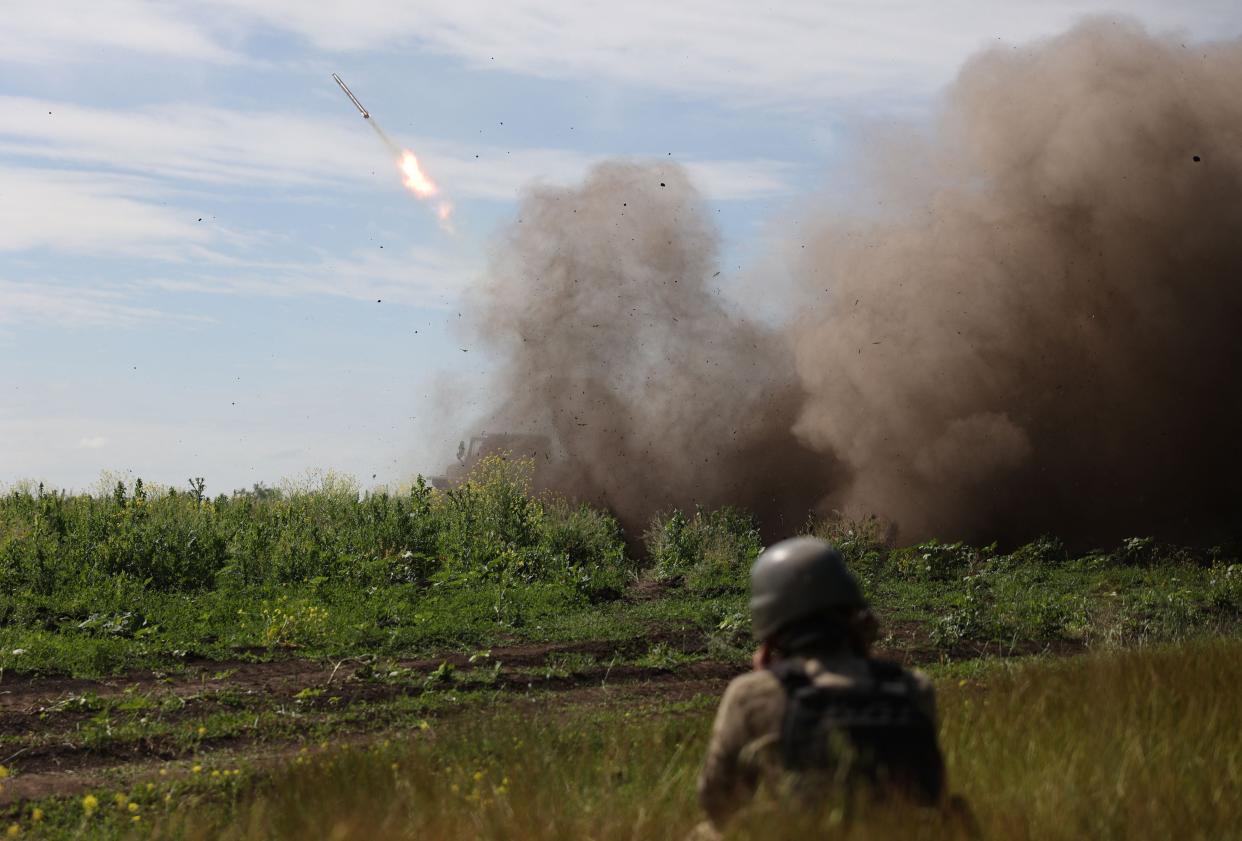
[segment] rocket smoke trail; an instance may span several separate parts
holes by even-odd
[[[788,251],[753,276],[794,275],[786,323],[774,328],[730,309],[712,289],[718,238],[685,174],[669,164],[607,163],[572,189],[529,189],[478,291],[477,329],[504,358],[495,407],[485,426],[551,434],[561,457],[545,480],[562,491],[611,505],[632,529],[667,505],[736,504],[757,510],[772,534],[791,531],[811,509],[877,513],[895,521],[904,540],[928,536],[1020,540],[1045,532],[1101,543],[1136,533],[1205,540],[1223,523],[1237,524],[1242,485],[1242,343],[1236,338],[1242,311],[1242,40],[1188,47],[1126,21],[1096,19],[1049,41],[982,53],[969,61],[944,96],[932,131],[876,136],[853,170],[867,174],[848,196],[818,202],[810,222],[787,227]]]
[[[420,199],[429,199],[440,195],[440,189],[432,179],[424,172],[418,158],[411,150],[402,148],[392,141],[344,82],[339,75],[332,73],[333,79],[356,108],[394,158],[404,186]],[[449,233],[454,232],[451,220],[453,212],[453,203],[441,196],[436,202],[435,210],[441,229]]]

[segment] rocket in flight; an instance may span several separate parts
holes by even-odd
[[[336,73],[332,73],[332,77],[359,111],[364,119],[370,119],[369,112],[363,106],[344,82]]]

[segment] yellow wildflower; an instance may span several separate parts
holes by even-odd
[[[118,808],[125,808],[129,802],[128,797],[122,793],[117,793],[114,798],[114,800]]]
[[[207,731],[205,726],[199,726],[197,729],[197,734],[200,738],[204,736]]]
[[[0,765],[0,780],[6,779],[10,774],[10,773],[6,766]]]
[[[142,819],[140,815],[133,815],[130,820],[134,823],[140,823]]]
[[[21,826],[17,823],[13,823],[8,827],[7,832],[7,836],[11,838],[15,838],[19,836],[21,832]]]
[[[41,822],[44,818],[44,813],[42,809],[38,807],[32,808],[31,817],[32,822],[37,823]]]
[[[134,813],[138,812],[140,808],[138,804],[134,802],[130,802],[127,807],[130,812]]]
[[[199,774],[203,770],[201,765],[195,764],[191,770],[193,774]]]
[[[94,813],[97,809],[99,804],[98,799],[94,795],[88,794],[82,798],[82,804],[84,811],[88,816]]]

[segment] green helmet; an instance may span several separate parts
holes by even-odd
[[[831,609],[867,607],[867,603],[855,578],[846,565],[841,555],[831,544],[813,537],[796,537],[779,542],[761,552],[751,569],[751,594],[750,607],[754,636],[760,640],[766,640],[791,623]]]

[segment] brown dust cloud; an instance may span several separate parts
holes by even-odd
[[[487,276],[471,296],[478,336],[502,359],[486,428],[548,435],[553,442],[539,470],[539,484],[611,507],[632,532],[669,507],[736,505],[756,512],[769,538],[795,531],[812,511],[878,515],[892,522],[904,541],[927,537],[1018,540],[1052,532],[1080,543],[1148,533],[1172,539],[1212,539],[1238,521],[1242,468],[1242,341],[1242,40],[1200,45],[1150,34],[1134,22],[1098,19],[1047,41],[983,52],[970,60],[944,94],[930,128],[876,131],[851,169],[855,184],[801,207],[796,223],[772,222],[785,247],[749,274],[753,294],[780,294],[787,318],[750,317],[717,289],[719,240],[707,211],[684,171],[665,162],[614,161],[598,165],[576,187],[532,187],[495,246]]]

